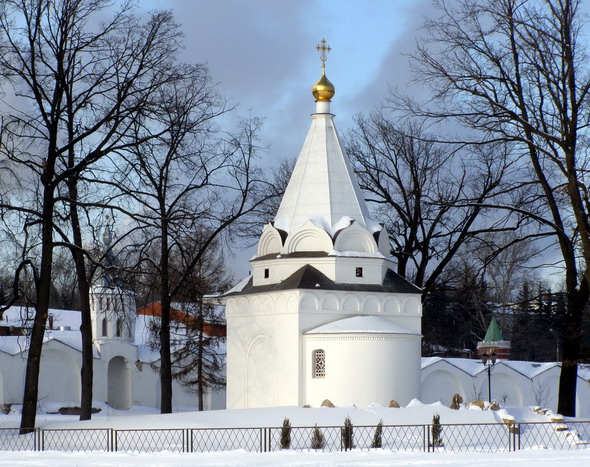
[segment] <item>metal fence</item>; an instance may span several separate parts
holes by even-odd
[[[209,452],[241,449],[252,452],[268,452],[286,448],[298,451],[316,450],[330,452],[351,449],[384,449],[393,451],[452,452],[504,452],[536,447],[561,450],[586,449],[590,447],[590,421],[577,421],[564,424],[550,422],[544,423],[484,424],[398,425],[367,426],[353,426],[352,437],[347,438],[342,426],[292,427],[289,432],[280,427],[242,428],[129,429],[56,429],[38,428],[29,434],[19,435],[18,428],[0,428],[0,451],[54,451],[158,452],[162,451],[181,452]]]

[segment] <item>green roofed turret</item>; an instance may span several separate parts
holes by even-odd
[[[501,330],[497,321],[495,317],[492,317],[485,336],[483,342],[499,342],[504,340],[502,334]]]

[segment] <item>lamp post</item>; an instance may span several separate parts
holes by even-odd
[[[490,354],[485,353],[481,355],[481,360],[484,366],[487,367],[488,379],[488,394],[489,398],[488,399],[491,404],[492,399],[491,394],[491,369],[495,364],[497,359],[497,355],[494,351]]]

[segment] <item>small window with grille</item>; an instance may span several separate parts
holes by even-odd
[[[325,351],[322,349],[317,349],[313,351],[313,378],[325,378]]]
[[[361,267],[356,267],[355,272],[355,276],[358,277],[363,277],[363,268]]]

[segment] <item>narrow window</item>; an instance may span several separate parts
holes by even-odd
[[[313,378],[325,378],[325,351],[321,349],[317,349],[313,351]]]
[[[361,267],[356,267],[355,273],[356,277],[363,277],[363,268]]]
[[[116,328],[116,337],[121,337],[122,335],[123,322],[121,318],[119,318],[117,319]]]
[[[49,330],[53,330],[54,328],[54,315],[52,314],[48,314],[48,318],[47,327]]]
[[[267,267],[264,271],[264,278],[269,278],[269,270]]]
[[[105,317],[102,321],[102,335],[103,337],[107,337],[108,335],[108,322],[106,318]]]

